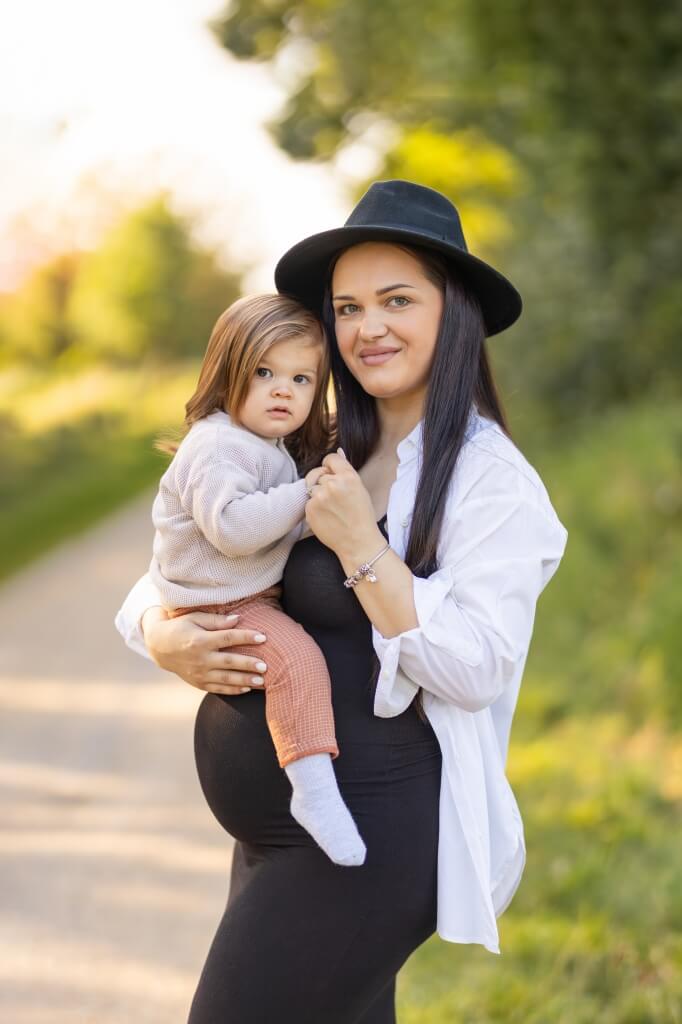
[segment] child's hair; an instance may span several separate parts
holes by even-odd
[[[241,297],[230,305],[219,317],[211,333],[201,368],[196,390],[185,406],[185,434],[194,423],[219,409],[224,409],[235,419],[247,395],[251,380],[268,349],[275,343],[305,336],[319,339],[322,351],[314,398],[309,416],[300,428],[285,439],[301,473],[318,464],[321,457],[329,448],[330,417],[327,397],[330,369],[329,348],[322,323],[314,314],[290,296],[274,293]],[[177,448],[177,443],[162,442],[156,446],[172,455]]]

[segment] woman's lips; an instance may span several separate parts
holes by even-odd
[[[372,352],[368,352],[360,355],[360,358],[363,363],[367,365],[380,365],[389,361],[400,350],[392,350],[388,351],[381,351],[376,353]]]

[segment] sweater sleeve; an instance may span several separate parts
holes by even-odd
[[[208,541],[226,556],[247,556],[278,541],[297,526],[303,518],[308,497],[304,479],[280,484],[266,491],[260,490],[258,476],[250,466],[223,459],[217,462],[202,462],[188,477],[180,491],[181,503]]]

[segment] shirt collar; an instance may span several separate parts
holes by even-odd
[[[411,431],[397,446],[397,453],[400,464],[409,461],[421,452],[422,444],[424,419],[422,418]],[[476,431],[481,417],[475,404],[472,404],[465,432],[465,441],[470,439]]]
[[[424,420],[422,418],[411,431],[397,446],[397,452],[399,464],[408,461],[417,455],[417,453],[421,450]]]

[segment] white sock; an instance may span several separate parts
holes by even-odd
[[[335,864],[354,866],[364,863],[366,848],[353,819],[340,794],[329,753],[320,753],[301,758],[286,765],[284,769],[291,783],[293,792],[290,807],[292,815],[309,833]]]

